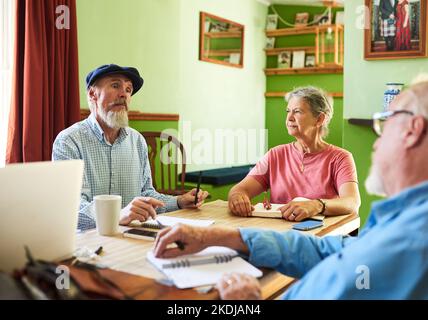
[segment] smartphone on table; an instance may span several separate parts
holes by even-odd
[[[299,223],[293,225],[292,228],[296,230],[305,231],[310,230],[324,226],[323,221],[309,220],[307,221],[306,221]]]
[[[140,229],[129,229],[125,231],[124,230],[123,235],[124,237],[128,237],[131,238],[149,240],[154,241],[157,235],[157,232],[153,231],[144,230]]]

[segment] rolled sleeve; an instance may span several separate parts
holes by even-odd
[[[315,236],[303,234],[297,231],[289,231],[281,232],[269,231],[251,228],[240,228],[241,237],[250,250],[249,262],[259,267],[266,267],[274,269],[289,276],[300,278],[321,261],[328,256],[341,250],[345,244],[344,237],[342,236],[327,237],[321,238]]]

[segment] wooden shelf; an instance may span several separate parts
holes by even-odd
[[[323,5],[326,7],[339,8],[343,8],[343,3],[341,2],[336,1],[332,0],[323,0]]]
[[[264,49],[266,53],[267,56],[272,56],[280,54],[281,52],[288,51],[304,51],[307,53],[315,53],[316,49],[315,46],[303,46],[301,47],[288,47],[269,49]],[[325,51],[327,53],[334,53],[334,48],[332,48]]]
[[[302,74],[339,74],[343,73],[343,67],[341,66],[330,66],[326,67],[294,68],[281,69],[279,68],[268,68],[264,69],[266,75],[279,75]]]
[[[179,121],[179,116],[178,114],[174,114],[152,113],[144,113],[137,111],[130,110],[129,112],[128,110],[128,116],[129,120],[134,121],[132,120],[147,121]],[[85,119],[90,115],[90,111],[88,109],[82,108],[80,110],[80,116],[81,120]]]
[[[372,127],[373,125],[373,120],[371,119],[352,118],[349,118],[348,121],[349,124],[357,125],[361,126]]]
[[[228,56],[233,53],[240,53],[241,51],[241,49],[229,49],[227,50],[211,50],[208,52],[208,56]]]
[[[241,32],[235,31],[237,32],[212,32],[204,33],[204,37],[205,36],[209,38],[241,38],[242,36],[242,32]]]
[[[273,30],[266,30],[266,36],[270,37],[287,36],[293,35],[312,34],[316,34],[318,29],[319,30],[325,30],[329,28],[334,28],[337,26],[335,25],[324,25],[320,26],[301,27],[289,28],[285,28]],[[340,29],[344,27],[341,25],[337,25]]]
[[[278,91],[274,92],[267,92],[265,93],[265,97],[271,97],[282,98],[289,92],[281,92]],[[343,98],[343,92],[328,92],[328,94],[334,98]]]

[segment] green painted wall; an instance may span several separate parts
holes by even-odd
[[[370,118],[373,113],[382,110],[383,94],[386,82],[402,82],[408,84],[419,72],[428,72],[428,59],[403,59],[368,61],[364,59],[364,31],[361,27],[364,0],[345,1],[345,62],[344,85],[344,130],[343,139],[345,148],[352,152],[357,165],[362,203],[360,210],[362,221],[366,221],[372,202],[376,197],[368,196],[365,191],[364,184],[371,162],[371,155],[372,145],[376,137],[370,128],[361,127],[348,124],[346,119],[353,118]]]
[[[266,77],[266,91],[290,91],[295,87],[311,85],[320,87],[329,92],[343,92],[343,75],[333,74],[326,74],[324,75],[278,75]],[[280,144],[288,143],[295,140],[293,137],[289,136],[285,127],[285,113],[286,103],[283,98],[266,98],[266,127],[269,131],[268,136],[268,147],[271,148]],[[334,98],[334,115],[329,127],[330,133],[326,140],[331,143],[342,147],[342,135],[343,103],[342,98]],[[290,23],[294,22],[296,13],[303,12],[307,12],[310,14],[309,21],[312,21],[314,14],[322,14],[326,9],[322,7],[306,6],[275,5],[274,7],[281,18]],[[276,37],[275,47],[315,46],[315,35],[299,35],[295,36]],[[274,69],[277,65],[277,56],[268,56],[266,66]],[[287,27],[279,18],[278,29]],[[335,9],[332,13],[334,18],[334,12],[339,10]],[[271,7],[269,13],[273,13]]]

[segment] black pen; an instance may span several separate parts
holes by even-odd
[[[175,243],[180,250],[184,250],[185,248],[185,246],[183,242],[178,240],[176,241],[175,242]],[[168,226],[163,225],[159,220],[155,219],[155,221],[159,226],[162,229],[166,228]]]
[[[199,174],[197,186],[195,197],[194,204],[196,205],[198,202],[198,194],[200,190],[201,179],[202,175],[202,171],[200,171]]]

